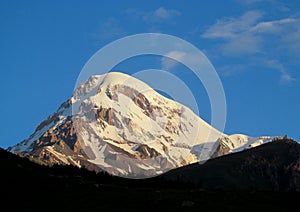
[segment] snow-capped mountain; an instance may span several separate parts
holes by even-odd
[[[238,134],[229,136],[216,130],[196,115],[188,108],[172,100],[165,98],[143,82],[128,75],[115,72],[111,72],[104,75],[92,76],[75,90],[73,96],[59,107],[57,111],[40,124],[29,138],[8,149],[12,152],[26,155],[32,159],[47,164],[71,164],[79,167],[83,166],[97,171],[104,170],[115,175],[140,178],[154,176],[175,168],[199,161],[204,161],[208,159],[229,153],[240,151],[271,141],[274,137],[263,137],[255,138]]]

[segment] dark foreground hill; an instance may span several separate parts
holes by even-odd
[[[286,140],[267,144],[257,148],[211,160],[202,165],[196,164],[172,171],[162,176],[146,180],[132,180],[115,177],[102,173],[96,173],[70,166],[56,166],[50,167],[37,165],[25,158],[21,158],[4,150],[0,150],[1,183],[0,188],[2,197],[0,202],[2,207],[12,211],[120,211],[206,211],[286,211],[294,207],[298,208],[300,193],[295,191],[299,188],[299,144],[291,141]]]
[[[228,155],[210,160],[203,164],[194,164],[179,168],[171,171],[162,176],[165,179],[188,183],[201,188],[211,189],[240,190],[253,190],[284,191],[282,192],[295,191],[300,192],[300,144],[294,141],[286,139],[287,140],[278,140],[249,150]]]

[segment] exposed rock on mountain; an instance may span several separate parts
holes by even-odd
[[[105,170],[111,174],[141,178],[154,176],[175,168],[199,161],[205,161],[211,158],[253,147],[271,141],[273,137],[265,137],[253,138],[243,135],[233,135],[229,136],[213,128],[186,107],[159,94],[143,82],[130,76],[120,73],[113,72],[99,76],[92,76],[86,81],[80,84],[71,98],[61,105],[57,111],[40,124],[29,138],[8,149],[12,152],[25,154],[36,161],[47,164],[71,164],[79,167],[84,166],[97,171]]]

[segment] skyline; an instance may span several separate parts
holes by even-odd
[[[39,123],[56,111],[60,104],[68,99],[72,94],[77,77],[84,65],[93,54],[104,46],[117,39],[138,33],[155,32],[173,35],[188,41],[204,52],[217,71],[224,87],[227,104],[227,118],[225,134],[243,133],[250,136],[273,135],[288,135],[299,141],[297,125],[300,117],[299,83],[300,49],[300,3],[290,1],[280,2],[253,0],[241,1],[233,0],[225,3],[221,1],[211,1],[204,4],[194,3],[181,4],[179,0],[169,3],[162,1],[143,5],[144,1],[127,1],[121,4],[111,1],[102,4],[90,0],[88,4],[76,0],[71,7],[67,2],[54,1],[45,3],[35,2],[4,2],[0,2],[1,46],[1,88],[2,103],[0,107],[3,114],[1,129],[1,148],[11,146],[29,137]],[[116,68],[130,73],[134,68],[138,70],[153,68],[168,69],[189,81],[194,81],[181,65],[163,62],[161,58],[138,59],[122,63]],[[196,95],[201,105],[200,117],[207,121],[210,121],[210,106],[204,90],[200,89]],[[189,85],[195,90],[202,86],[196,83]],[[178,52],[177,57],[183,57]]]

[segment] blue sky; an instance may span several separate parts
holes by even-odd
[[[88,59],[99,49],[113,40],[138,33],[157,32],[174,35],[186,40],[202,50],[213,64],[223,83],[227,102],[227,120],[225,133],[244,133],[252,136],[269,135],[287,135],[299,140],[300,100],[300,1],[243,0],[219,1],[213,0],[205,1],[122,1],[0,1],[0,52],[1,76],[0,81],[1,103],[0,146],[5,148],[21,141],[29,136],[38,124],[57,109],[60,104],[71,96],[77,76]],[[202,106],[200,116],[209,122],[210,117],[209,104],[205,91],[200,90],[196,95]],[[144,58],[138,58],[130,64],[125,62],[117,68],[155,68],[150,66],[152,58],[143,63]],[[193,82],[187,73],[186,80]]]

